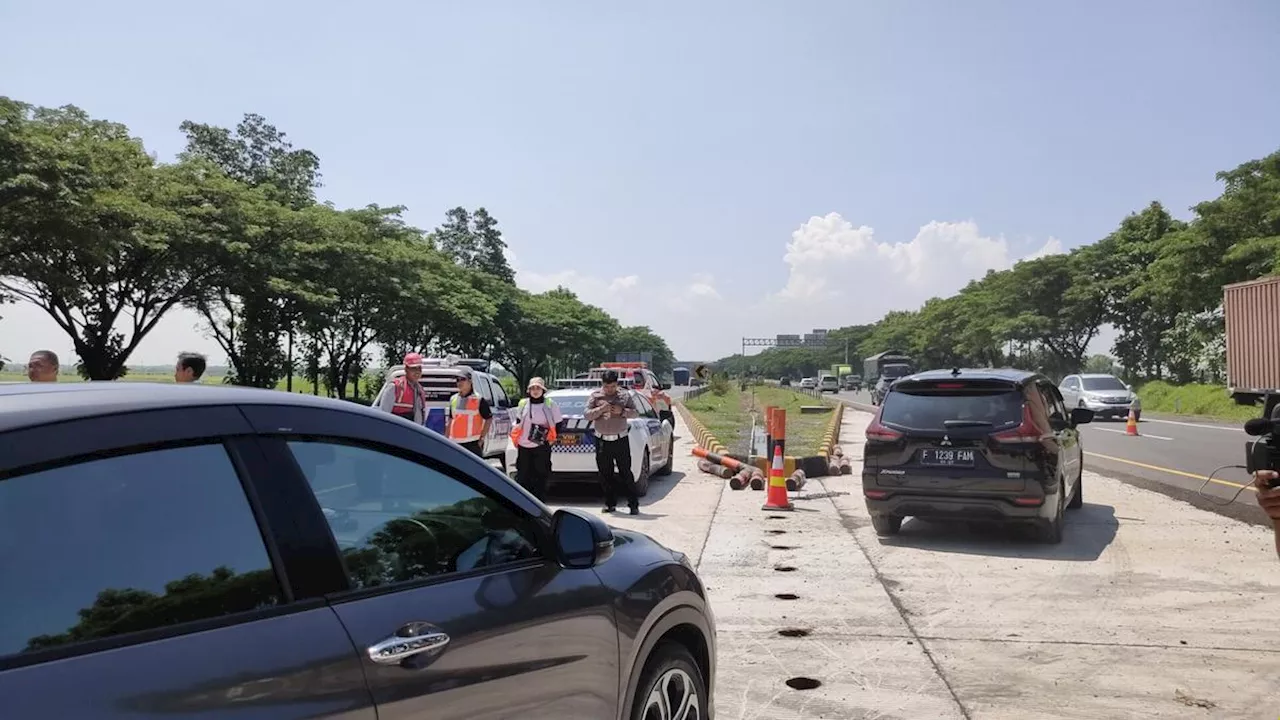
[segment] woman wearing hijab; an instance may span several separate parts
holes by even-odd
[[[511,437],[517,448],[517,482],[540,501],[544,500],[552,468],[551,457],[551,448],[557,437],[556,427],[562,420],[562,412],[554,401],[546,396],[546,387],[542,378],[534,377],[529,381],[526,398],[520,400]]]

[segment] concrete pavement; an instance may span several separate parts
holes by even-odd
[[[1186,501],[1202,509],[1211,510],[1239,520],[1269,526],[1269,522],[1258,506],[1246,472],[1240,467],[1244,464],[1246,440],[1252,440],[1243,431],[1241,425],[1179,419],[1145,414],[1139,426],[1140,437],[1126,436],[1124,422],[1098,421],[1081,427],[1082,441],[1086,455],[1086,468]],[[868,393],[840,392],[840,399],[863,411],[873,411]],[[1205,482],[1212,473],[1213,481]]]
[[[727,490],[727,482],[696,472],[687,435],[678,440],[675,474],[654,484],[639,516],[611,516],[609,522],[647,533],[694,558],[710,592],[719,628],[718,717],[723,719],[858,718],[1273,718],[1280,714],[1280,624],[1272,621],[1280,591],[1280,568],[1269,531],[1229,520],[1092,472],[1084,474],[1085,508],[1069,512],[1066,538],[1060,546],[1039,545],[1009,530],[972,531],[962,526],[907,521],[898,537],[880,540],[869,525],[857,475],[811,481],[804,491],[792,494],[795,513],[763,513],[761,492]],[[862,435],[870,415],[848,409],[841,441],[860,471]],[[807,678],[821,685],[798,691],[785,683]],[[598,500],[581,503],[598,512]]]

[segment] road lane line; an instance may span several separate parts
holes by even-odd
[[[1176,421],[1160,419],[1148,417],[1144,422],[1164,423],[1189,427],[1211,429],[1232,432],[1244,432],[1242,427],[1234,427],[1214,425],[1181,421]]]
[[[1163,472],[1188,478],[1203,482],[1207,480],[1212,483],[1239,489],[1244,488],[1257,491],[1254,485],[1248,484],[1242,484],[1215,478],[1210,478],[1183,471],[1101,454],[1089,451],[1083,451],[1086,455],[1131,465],[1155,471]]]
[[[1094,427],[1094,430],[1114,433],[1126,435],[1127,431],[1110,428]],[[1169,441],[1173,440],[1173,438],[1162,436],[1147,434],[1143,433],[1136,437],[1144,437],[1161,440]]]

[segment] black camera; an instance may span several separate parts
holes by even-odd
[[[1270,470],[1280,472],[1280,395],[1268,394],[1264,407],[1264,417],[1252,419],[1245,423],[1244,429],[1247,434],[1260,438],[1258,440],[1246,442],[1246,469],[1251,474],[1261,470]],[[1280,479],[1273,479],[1267,484],[1271,487],[1280,487]]]
[[[546,442],[548,437],[548,427],[544,425],[531,424],[529,430],[528,437],[529,441],[538,444],[542,444]]]

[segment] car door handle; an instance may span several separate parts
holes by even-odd
[[[416,622],[407,624],[390,637],[367,648],[368,657],[374,662],[380,664],[395,665],[407,658],[428,652],[441,652],[450,642],[450,637],[439,628],[429,623]]]

